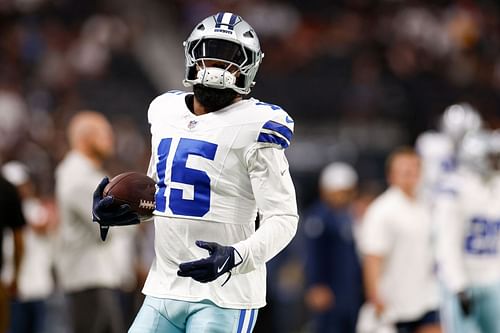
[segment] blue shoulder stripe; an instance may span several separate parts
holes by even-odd
[[[264,129],[266,129],[274,131],[280,134],[284,137],[289,141],[291,141],[293,134],[293,132],[287,127],[286,126],[274,121],[267,121],[263,126]]]
[[[280,145],[281,147],[285,149],[289,146],[289,142],[281,137],[277,135],[269,133],[265,133],[261,132],[258,137],[258,142],[271,143]]]

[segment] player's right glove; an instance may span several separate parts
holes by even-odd
[[[241,257],[234,247],[230,246],[224,246],[214,242],[197,241],[194,243],[199,247],[209,251],[209,256],[205,258],[180,264],[177,275],[183,277],[190,277],[199,282],[206,283],[214,280],[224,274],[229,272],[229,275],[223,285],[228,281],[231,275],[231,269],[239,265],[242,261]]]
[[[465,291],[462,291],[457,294],[457,298],[461,309],[464,316],[467,316],[471,314],[472,310],[473,303],[470,295]]]
[[[140,223],[139,215],[135,212],[131,210],[130,206],[126,204],[118,205],[113,205],[114,199],[112,196],[103,197],[103,193],[104,189],[109,182],[108,177],[104,177],[96,189],[93,196],[93,210],[92,208],[93,221],[99,223],[100,227],[100,234],[103,241],[105,240],[110,226],[119,226],[136,224]]]

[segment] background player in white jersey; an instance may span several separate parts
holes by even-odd
[[[457,155],[462,143],[463,138],[469,133],[474,133],[481,129],[483,123],[479,112],[467,103],[459,103],[451,105],[444,110],[439,122],[439,131],[432,130],[422,133],[418,138],[416,144],[416,148],[422,160],[422,179],[421,188],[422,196],[427,203],[433,216],[433,208],[436,198],[439,194],[443,180],[449,177],[456,172],[458,162]],[[440,281],[442,298],[441,307],[441,318],[444,330],[447,332],[457,332],[459,326],[463,326],[463,321],[457,321],[457,313],[461,311],[457,302],[457,298],[451,291],[447,289],[443,281]],[[465,298],[463,306],[467,306]]]
[[[455,304],[461,304],[461,310],[457,306],[451,313],[454,325],[446,328],[450,332],[476,332],[470,324],[470,320],[482,333],[500,332],[500,265],[499,241],[500,221],[500,180],[498,165],[500,151],[498,143],[500,134],[484,131],[465,136],[459,155],[459,169],[440,186],[441,190],[435,197],[434,214],[438,227],[438,258],[440,265],[440,274],[447,289],[456,297]]]
[[[197,25],[185,43],[186,69],[185,84],[193,87],[194,94],[180,91],[171,91],[156,98],[149,107],[148,115],[152,136],[152,155],[148,175],[157,180],[156,209],[154,213],[156,257],[143,290],[146,299],[129,332],[251,332],[256,321],[257,309],[265,305],[266,262],[287,245],[295,234],[298,220],[295,193],[284,151],[289,146],[293,131],[293,120],[279,106],[241,97],[249,93],[263,56],[255,31],[240,17],[231,13],[219,13],[207,18]],[[137,215],[125,207],[114,209],[110,207],[111,197],[102,198],[102,189],[108,182],[106,178],[97,188],[94,209],[94,219],[103,226],[138,223]],[[255,220],[258,211],[262,225],[255,231]]]

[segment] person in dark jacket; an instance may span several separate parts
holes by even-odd
[[[356,196],[357,174],[351,166],[345,163],[336,162],[329,165],[322,171],[319,182],[320,192],[320,200],[309,208],[305,216],[304,229],[307,253],[305,268],[306,286],[305,302],[313,314],[314,332],[325,332],[354,333],[359,309],[363,301],[362,280],[360,261],[354,239],[354,214],[352,204]]]

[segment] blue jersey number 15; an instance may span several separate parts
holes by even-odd
[[[193,199],[183,199],[183,189],[170,188],[170,192],[168,206],[174,214],[186,216],[201,217],[205,215],[210,209],[210,179],[206,172],[201,170],[189,168],[185,165],[189,155],[196,155],[210,160],[214,160],[216,151],[218,146],[212,143],[200,140],[181,138],[178,145],[172,162],[171,173],[171,182],[192,185],[194,190]],[[156,209],[164,213],[166,209],[166,199],[165,192],[167,188],[165,176],[166,175],[167,159],[171,149],[172,138],[163,138],[158,147],[158,155],[159,159],[157,164],[158,184],[159,189],[156,194]]]

